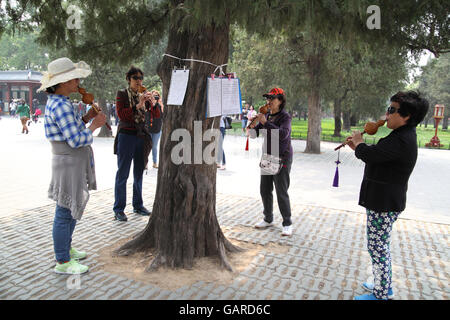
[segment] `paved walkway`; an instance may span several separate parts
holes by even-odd
[[[112,220],[113,186],[115,171],[115,158],[112,152],[112,139],[96,138],[94,144],[99,190],[91,193],[85,216],[77,226],[73,241],[77,247],[88,251],[89,256],[84,263],[90,267],[89,273],[81,276],[78,287],[71,285],[71,277],[53,274],[53,252],[51,234],[54,206],[46,197],[50,172],[50,147],[43,137],[42,123],[30,126],[30,135],[20,135],[20,120],[4,118],[0,121],[0,149],[3,156],[0,168],[0,200],[3,204],[0,210],[0,299],[260,299],[350,299],[355,295],[364,293],[359,285],[371,276],[370,259],[365,248],[365,216],[362,208],[356,205],[363,166],[348,149],[341,153],[340,188],[332,188],[336,154],[331,150],[335,144],[322,143],[322,155],[303,155],[304,141],[294,141],[295,156],[291,176],[291,194],[294,235],[289,238],[281,237],[281,217],[275,208],[275,227],[261,231],[252,226],[261,219],[262,208],[258,188],[259,182],[257,165],[260,141],[250,140],[250,152],[244,153],[245,137],[225,136],[225,148],[228,162],[226,171],[217,171],[217,214],[222,230],[229,239],[261,245],[263,249],[233,281],[226,285],[206,280],[171,290],[123,277],[104,271],[98,255],[101,250],[122,239],[126,239],[145,227],[148,218],[129,214],[129,222],[120,224]],[[449,199],[444,195],[450,183],[450,151],[420,149],[416,170],[411,177],[407,209],[396,223],[392,234],[393,284],[397,299],[448,299],[450,291],[449,280]],[[151,209],[156,188],[156,169],[150,169],[144,180],[145,207]],[[282,254],[274,248],[285,248]]]

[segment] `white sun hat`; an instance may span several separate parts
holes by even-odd
[[[81,61],[77,63],[73,63],[69,58],[65,57],[54,60],[49,63],[47,72],[43,72],[43,76],[41,80],[41,87],[36,91],[38,92],[43,91],[47,88],[51,87],[57,84],[65,82],[73,79],[82,78],[89,76],[92,72],[89,65],[85,62]]]

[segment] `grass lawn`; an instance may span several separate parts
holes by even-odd
[[[327,118],[322,120],[322,141],[343,142],[347,136],[351,135],[351,132],[341,131],[342,137],[332,137],[334,130],[334,119]],[[434,135],[435,131],[434,124],[429,124],[427,129],[423,125],[417,127],[418,146],[424,147]],[[292,138],[295,139],[305,140],[307,136],[307,121],[295,119],[292,120]],[[385,126],[378,128],[377,134],[372,136],[368,135],[364,135],[365,141],[370,144],[375,143],[381,138],[386,136],[392,131]],[[438,136],[441,142],[444,146],[441,148],[450,150],[450,130],[442,130],[441,123],[438,132]],[[234,133],[241,133],[241,122],[235,121],[232,125]],[[351,128],[352,131],[357,130],[363,131],[364,122],[360,126],[356,126]]]

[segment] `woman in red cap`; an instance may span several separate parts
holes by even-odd
[[[266,99],[269,106],[270,112],[265,115],[261,113],[256,114],[257,125],[255,121],[250,127],[249,134],[251,138],[257,138],[261,132],[264,136],[263,155],[260,165],[261,173],[260,192],[264,208],[264,220],[254,226],[257,228],[266,228],[273,225],[273,186],[275,186],[279,208],[283,219],[283,236],[292,236],[292,231],[291,210],[288,192],[290,181],[290,172],[292,163],[293,151],[291,141],[291,117],[284,109],[286,102],[286,96],[284,90],[280,88],[274,88],[268,93],[263,95]]]

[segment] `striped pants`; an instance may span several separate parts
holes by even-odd
[[[393,224],[397,219],[401,212],[384,212],[380,213],[367,209],[367,231],[368,251],[372,261],[372,266],[374,278],[374,288],[373,293],[377,299],[388,299],[388,289],[392,289],[392,271],[390,249],[390,238]]]

